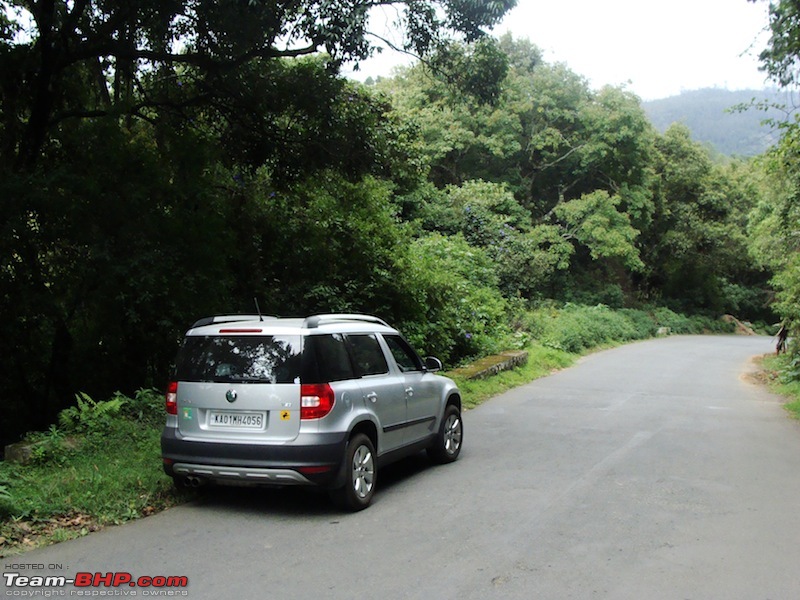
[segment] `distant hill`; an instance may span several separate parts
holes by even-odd
[[[762,121],[768,118],[780,119],[782,113],[774,110],[766,112],[754,109],[738,112],[729,110],[733,106],[766,100],[782,104],[789,104],[785,93],[774,90],[749,90],[731,91],[715,88],[683,92],[677,96],[642,103],[644,110],[655,127],[662,132],[670,125],[677,122],[685,124],[690,130],[695,141],[710,145],[719,153],[729,156],[754,156],[762,153],[777,141],[778,135],[767,125],[762,125]]]

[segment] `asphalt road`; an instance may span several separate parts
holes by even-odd
[[[500,396],[465,414],[465,446],[458,463],[433,468],[423,454],[384,471],[373,506],[359,514],[336,513],[325,497],[303,492],[229,489],[208,494],[204,500],[78,540],[4,559],[4,572],[17,563],[44,565],[48,573],[70,576],[76,572],[126,572],[138,576],[187,576],[186,597],[246,599],[553,599],[572,598],[742,600],[800,598],[800,424],[789,419],[777,398],[743,378],[751,356],[771,351],[769,337],[674,337],[633,344],[588,356],[576,366]],[[154,589],[124,587],[88,590],[142,596]],[[2,591],[20,597],[21,587]]]

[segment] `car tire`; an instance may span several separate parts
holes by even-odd
[[[343,486],[330,492],[332,499],[342,508],[353,511],[363,510],[370,504],[374,494],[377,477],[377,459],[374,446],[369,437],[363,434],[356,434],[349,440],[345,455],[345,482]]]
[[[445,464],[455,461],[458,457],[461,450],[463,439],[463,422],[459,408],[453,404],[449,404],[445,410],[440,427],[433,446],[429,447],[427,451],[429,458],[438,464]]]

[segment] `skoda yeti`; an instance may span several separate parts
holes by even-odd
[[[452,380],[434,373],[442,368],[441,362],[431,356],[423,361],[397,331],[378,318],[365,315],[319,315],[301,319],[239,315],[202,318],[186,334],[176,360],[174,376],[166,392],[167,417],[161,440],[164,471],[179,484],[196,486],[206,482],[235,485],[305,485],[326,488],[341,506],[355,511],[368,507],[374,493],[379,469],[386,464],[424,449],[435,463],[450,463],[459,457],[463,436],[460,393]]]

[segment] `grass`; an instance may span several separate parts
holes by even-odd
[[[794,418],[800,420],[800,379],[796,378],[797,364],[797,359],[792,359],[789,355],[783,354],[779,356],[768,356],[763,359],[762,367],[766,376],[767,384],[771,391],[788,399],[784,407]]]
[[[0,557],[51,543],[82,536],[110,524],[117,524],[157,512],[185,500],[185,495],[172,487],[172,482],[162,473],[159,442],[163,411],[162,394],[153,390],[140,392],[135,398],[116,397],[107,403],[92,403],[82,414],[72,411],[72,421],[62,418],[60,427],[51,427],[49,431],[30,435],[27,440],[32,446],[32,462],[25,465],[0,462]],[[112,401],[116,410],[102,413]]]

